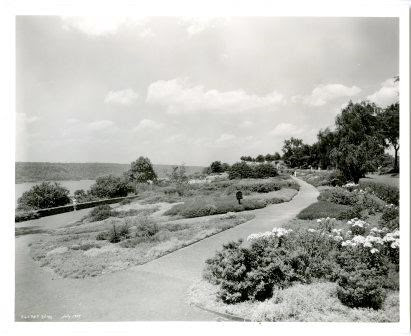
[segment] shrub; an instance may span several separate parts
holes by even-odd
[[[333,217],[339,219],[348,219],[356,216],[351,216],[351,207],[347,206],[348,205],[337,204],[325,201],[319,201],[312,204],[306,208],[301,211],[297,216],[297,218],[302,219],[309,219],[309,220],[329,217]]]
[[[337,296],[343,304],[353,308],[357,308],[361,307],[377,309],[381,308],[385,298],[386,293],[383,287],[388,273],[388,259],[381,253],[370,253],[370,249],[356,247],[354,248],[346,248],[338,258],[338,260],[342,268],[338,281]]]
[[[253,169],[253,177],[256,178],[263,178],[274,177],[278,175],[278,171],[277,170],[272,164],[268,163],[263,163],[256,165]]]
[[[331,277],[339,272],[334,269],[338,266],[332,257],[336,242],[326,237],[318,235],[308,235],[304,232],[291,233],[287,230],[279,228],[269,232],[251,235],[249,239],[251,243],[249,247],[241,247],[241,241],[225,244],[222,250],[217,252],[216,256],[206,261],[206,267],[204,271],[204,277],[210,282],[219,286],[218,296],[224,303],[235,303],[247,300],[256,300],[263,301],[272,296],[274,288],[286,288],[295,282],[308,283],[314,277]]]
[[[387,222],[388,222],[399,217],[399,209],[396,207],[388,206],[384,208],[381,218],[382,221]]]
[[[364,180],[360,180],[359,184],[361,188],[368,190],[369,190],[381,199],[390,204],[399,205],[399,189],[396,187],[376,182],[368,181]]]
[[[156,222],[152,219],[146,216],[137,219],[137,221],[135,224],[136,228],[135,237],[139,238],[148,239],[149,239],[156,235],[159,231],[159,227]]]
[[[317,200],[331,202],[336,204],[349,205],[353,205],[357,203],[358,201],[358,196],[355,192],[351,192],[345,189],[340,187],[335,187],[337,188],[333,188],[322,190]]]
[[[101,198],[110,198],[123,197],[127,196],[129,187],[128,187],[127,183],[120,178],[112,175],[97,178],[95,183],[90,187],[90,194],[96,197]]]
[[[111,207],[107,204],[103,204],[105,205],[100,205],[95,207],[90,211],[88,216],[91,222],[100,221],[108,218],[112,215],[112,211]]]
[[[32,210],[48,208],[66,205],[70,203],[69,190],[63,187],[58,183],[43,182],[43,183],[34,186],[29,190],[23,193],[23,194],[18,200],[18,210]]]
[[[186,218],[190,218],[222,214],[229,212],[237,212],[262,208],[267,205],[266,201],[252,198],[243,200],[241,204],[233,197],[226,197],[214,198],[211,197],[207,198],[195,198],[187,201],[183,204],[177,204],[163,214],[170,216],[174,216],[179,215]]]
[[[346,179],[341,171],[337,170],[335,170],[329,175],[328,176],[326,182],[323,184],[334,186],[341,186],[347,183],[347,179]]]
[[[236,179],[249,178],[253,177],[253,171],[251,167],[251,166],[244,162],[238,162],[233,164],[230,168],[228,172],[229,174],[229,179]]]
[[[254,166],[250,166],[245,161],[235,163],[230,167],[228,171],[229,175],[229,179],[233,179],[256,178],[263,178],[274,177],[278,175],[278,171],[272,164],[268,163],[261,163]]]

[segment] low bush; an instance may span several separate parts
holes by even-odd
[[[352,207],[346,205],[338,204],[333,203],[325,201],[319,201],[312,204],[306,208],[301,211],[297,216],[297,218],[302,219],[307,219],[309,220],[329,217],[333,217],[339,219],[346,219],[353,218],[353,212]]]
[[[398,207],[388,206],[384,208],[381,218],[382,221],[387,222],[388,222],[399,217],[399,209]]]
[[[164,215],[172,216],[176,216],[178,215],[187,218],[189,218],[222,214],[229,212],[237,212],[262,208],[268,204],[265,201],[257,199],[243,199],[240,205],[234,197],[221,197],[219,198],[195,198],[184,203],[176,205],[164,213]]]
[[[278,175],[278,171],[272,164],[268,163],[262,163],[254,165],[249,165],[243,161],[239,162],[233,164],[229,169],[228,173],[229,175],[229,179],[234,179],[257,178],[263,178],[274,177]]]
[[[318,198],[319,201],[325,201],[337,204],[347,205],[351,205],[351,206],[357,203],[359,199],[358,194],[355,192],[351,192],[346,189],[339,187],[335,187],[337,188],[331,188],[323,190],[321,192]]]
[[[263,301],[272,296],[274,289],[288,287],[295,282],[308,283],[314,278],[329,278],[334,279],[339,272],[336,270],[337,264],[334,260],[334,252],[337,242],[328,237],[300,231],[292,233],[284,229],[274,229],[273,231],[249,236],[250,246],[246,247],[241,246],[241,241],[224,244],[222,251],[217,252],[215,257],[207,260],[203,277],[212,283],[219,286],[218,297],[224,302],[229,304],[249,300],[256,300]]]
[[[33,210],[49,208],[66,205],[70,203],[69,190],[58,183],[42,182],[41,184],[35,185],[29,190],[23,193],[21,197],[17,199],[18,206],[17,210]]]
[[[130,238],[130,232],[129,227],[127,223],[125,223],[121,225],[116,225],[113,221],[111,229],[109,231],[101,232],[96,236],[96,240],[107,240],[111,243],[117,243],[125,239],[126,239]]]
[[[100,205],[93,208],[89,213],[88,217],[91,222],[100,221],[106,219],[110,217],[112,213],[112,208],[107,204],[103,204],[105,205]]]
[[[390,204],[393,204],[397,206],[399,205],[399,190],[397,187],[389,185],[371,181],[364,180],[360,180],[359,185],[362,189],[365,189],[373,193],[378,197],[386,202]]]
[[[342,270],[339,276],[338,282],[337,295],[341,302],[346,305],[353,308],[367,308],[380,309],[386,296],[386,292],[384,288],[388,273],[388,262],[383,254],[379,253],[372,254],[369,249],[365,249],[361,248],[359,252],[358,249],[345,249],[341,254],[338,259],[342,267]]]
[[[158,224],[152,219],[148,217],[145,216],[140,218],[139,217],[138,221],[135,226],[136,226],[135,236],[139,238],[149,239],[156,235],[159,231],[160,230]]]

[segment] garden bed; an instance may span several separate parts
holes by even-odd
[[[200,280],[192,285],[188,294],[188,303],[222,314],[229,314],[245,320],[260,322],[370,322],[399,322],[399,295],[398,291],[390,291],[383,306],[380,310],[376,310],[369,308],[350,308],[342,304],[337,297],[337,284],[332,282],[320,282],[309,284],[297,284],[284,290],[278,290],[274,293],[273,297],[262,302],[258,301],[250,301],[233,304],[226,304],[217,299],[218,286],[213,285],[204,280]]]
[[[79,278],[92,277],[129,268],[133,266],[142,264],[222,231],[243,223],[253,218],[252,214],[228,214],[222,216],[200,219],[195,222],[186,223],[182,221],[167,221],[161,220],[157,217],[143,216],[137,216],[121,218],[109,218],[102,221],[88,222],[72,227],[59,229],[47,235],[42,235],[39,240],[31,244],[31,256],[39,262],[41,266],[49,268],[62,277]],[[116,243],[110,242],[109,237],[114,227],[117,232],[119,239]],[[121,236],[125,226],[127,233]]]

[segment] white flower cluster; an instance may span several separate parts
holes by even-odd
[[[341,243],[341,246],[350,246],[352,247],[361,246],[372,249],[369,251],[373,254],[380,251],[375,247],[379,247],[376,245],[382,246],[387,242],[390,246],[390,247],[394,249],[399,248],[400,245],[399,240],[400,235],[398,230],[388,233],[382,238],[377,236],[371,235],[366,236],[366,237],[358,235],[352,238],[351,240],[347,240]],[[383,229],[379,231],[384,232]],[[373,231],[376,232],[376,230]]]
[[[369,226],[369,224],[362,220],[357,218],[353,218],[347,222],[347,224],[352,226],[353,227],[357,226],[358,227],[365,228]]]
[[[289,230],[282,228],[273,228],[272,233],[276,235],[278,237],[280,237],[288,234],[289,233],[293,231],[292,229],[287,229]]]
[[[284,236],[293,231],[294,230],[289,229],[289,230],[282,228],[275,228],[271,231],[269,231],[257,233],[252,234],[247,237],[247,241],[255,240],[260,239],[265,239],[277,237],[278,238]]]
[[[366,194],[366,190],[361,189],[357,189],[353,191],[355,192],[362,195]]]
[[[370,230],[370,234],[376,235],[380,235],[385,233],[389,231],[388,228],[384,227],[381,229],[377,229],[379,228],[375,227]]]
[[[354,183],[354,182],[351,182],[347,183],[341,187],[350,188],[354,188],[358,186],[359,185]]]
[[[397,231],[387,233],[382,239],[384,242],[391,243],[390,246],[394,249],[399,248],[400,244],[399,237],[400,239],[400,235],[399,230],[395,230]]]

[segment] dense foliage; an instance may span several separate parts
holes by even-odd
[[[256,178],[263,178],[274,177],[278,175],[277,169],[270,163],[261,163],[253,165],[248,165],[245,161],[241,161],[233,164],[228,171],[229,175],[229,179],[233,179]]]
[[[129,182],[145,183],[151,181],[157,181],[157,175],[154,170],[153,166],[149,158],[144,157],[140,156],[137,160],[132,162],[131,165],[130,170],[125,174]]]
[[[63,187],[58,183],[43,182],[43,183],[34,186],[29,190],[23,193],[23,194],[18,200],[18,210],[31,210],[49,208],[53,207],[62,206],[70,203],[69,190]]]
[[[126,182],[122,178],[111,175],[106,176],[97,178],[96,182],[90,187],[90,194],[98,198],[108,198],[123,197],[128,195],[129,188]]]
[[[336,229],[337,221],[331,217],[318,220],[316,228],[304,229],[300,227],[294,231],[290,229],[276,228],[268,232],[253,234],[248,237],[248,245],[243,245],[241,241],[228,243],[214,257],[207,260],[204,275],[205,279],[219,287],[218,298],[228,304],[251,300],[264,301],[272,296],[275,289],[288,287],[297,283],[310,283],[316,279],[338,282],[337,295],[341,302],[350,307],[362,307],[380,309],[386,296],[386,288],[392,287],[388,270],[391,269],[398,278],[398,269],[399,231],[390,232],[386,229],[372,228],[365,222],[355,219],[347,221],[348,229]],[[354,230],[361,226],[364,230],[359,233]]]

